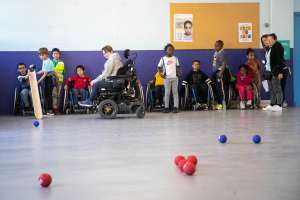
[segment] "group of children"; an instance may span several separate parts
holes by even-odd
[[[215,53],[213,59],[213,72],[212,81],[208,77],[205,73],[200,70],[201,64],[199,60],[194,60],[192,64],[192,70],[186,76],[182,84],[181,93],[183,97],[186,84],[195,91],[196,100],[199,105],[201,100],[203,104],[207,104],[208,90],[207,82],[212,82],[216,89],[218,96],[218,103],[216,106],[217,109],[223,109],[226,105],[222,105],[227,93],[228,85],[235,80],[226,64],[226,56],[223,48],[224,44],[220,39],[215,44]],[[166,56],[162,57],[159,62],[157,68],[158,72],[155,76],[155,80],[149,82],[148,84],[154,84],[155,88],[155,96],[156,106],[160,106],[159,101],[159,94],[163,93],[163,113],[169,113],[169,102],[171,90],[173,95],[174,101],[173,113],[178,113],[179,98],[178,97],[178,78],[183,74],[177,57],[173,56],[174,52],[174,46],[168,43],[164,48]],[[52,51],[52,60],[48,58],[49,53],[47,48],[39,48],[38,53],[43,62],[41,70],[35,73],[44,75],[38,80],[38,84],[45,79],[45,92],[48,105],[47,115],[59,114],[60,102],[60,94],[62,85],[64,80],[65,70],[64,62],[60,60],[60,51],[56,47]],[[261,82],[259,73],[262,69],[260,62],[254,59],[255,54],[252,49],[248,49],[246,55],[248,59],[246,63],[239,66],[240,71],[237,75],[236,87],[238,88],[241,101],[240,107],[245,109],[245,102],[244,95],[246,90],[247,96],[247,105],[251,104],[253,88],[250,85],[251,81],[255,83],[258,90],[259,97],[258,101],[259,103],[258,108],[261,108],[260,101],[260,88]],[[94,103],[89,100],[85,101],[86,85],[93,86],[96,81],[91,81],[87,75],[84,75],[85,69],[82,65],[78,65],[76,69],[77,74],[67,79],[64,88],[66,89],[70,81],[74,81],[74,86],[73,90],[74,96],[74,107],[77,108],[78,100],[78,96],[80,93],[82,102],[78,103],[83,106],[90,106]],[[29,81],[29,77],[25,63],[19,63],[17,67],[20,74],[18,77],[21,85],[21,93],[25,106],[25,110],[32,110],[27,97],[31,95]],[[120,58],[111,59],[109,55],[114,58],[114,54],[112,48],[107,45],[103,50],[103,54],[108,60],[116,60],[114,65],[118,65],[116,69],[121,67]],[[98,77],[105,79],[105,69],[103,74]],[[30,65],[30,68],[36,69],[34,65]],[[100,81],[100,85],[107,84]],[[202,93],[202,99],[199,98]]]

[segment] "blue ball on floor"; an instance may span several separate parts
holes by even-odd
[[[221,135],[219,136],[219,140],[221,143],[225,143],[227,141],[227,137],[225,135]]]
[[[36,127],[39,126],[39,121],[34,121],[33,125]]]
[[[254,135],[252,139],[253,142],[256,143],[260,143],[261,141],[261,137],[258,135]]]

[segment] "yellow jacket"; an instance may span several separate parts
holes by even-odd
[[[157,72],[154,79],[155,79],[155,83],[154,86],[160,85],[164,85],[164,79],[160,76],[158,72]],[[153,80],[148,83],[153,84]],[[163,72],[160,73],[163,74]]]

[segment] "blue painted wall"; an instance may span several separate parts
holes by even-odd
[[[1,68],[0,79],[1,92],[0,99],[0,114],[12,114],[13,110],[14,88],[19,87],[19,83],[17,77],[19,73],[17,70],[17,63],[24,62],[28,67],[31,63],[36,65],[40,71],[42,62],[36,52],[28,51],[23,51],[21,52],[0,52],[0,70]],[[61,53],[61,60],[65,62],[66,70],[66,78],[76,74],[75,70],[77,65],[82,64],[86,69],[86,74],[92,79],[97,78],[97,73],[101,73],[104,67],[106,60],[102,55],[101,51],[65,51]],[[175,50],[174,55],[178,57],[181,66],[184,74],[179,80],[179,90],[182,81],[187,73],[192,69],[191,65],[193,60],[197,59],[201,61],[201,70],[205,72],[208,76],[212,76],[212,63],[214,50]],[[160,58],[164,56],[164,52],[160,50],[145,51],[139,50],[136,65],[141,82],[145,89],[148,81],[150,81],[157,71],[156,68]],[[245,49],[234,50],[230,49],[225,50],[227,58],[227,64],[234,74],[238,73],[238,66],[246,62],[247,61]],[[288,106],[293,106],[294,102],[294,95],[293,76],[288,76],[286,90],[286,97]],[[264,51],[261,49],[255,49],[256,54],[255,58],[261,62],[264,56]],[[286,61],[293,71],[293,49],[291,49],[291,59]],[[262,99],[269,99],[269,93],[265,93],[263,89],[261,90]],[[123,64],[126,60],[123,56],[123,52],[117,51],[121,55]]]
[[[294,55],[297,55],[295,56],[294,57],[294,74],[293,72],[294,80],[294,90],[295,100],[296,106],[300,106],[300,81],[299,77],[300,73],[300,37],[299,39],[300,31],[300,12],[295,12],[294,15],[294,37],[295,35],[294,42]]]

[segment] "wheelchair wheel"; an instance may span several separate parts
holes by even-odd
[[[65,89],[64,99],[63,106],[63,113],[66,113],[67,114],[66,110],[67,112],[68,100],[68,89]]]
[[[150,91],[151,85],[148,85],[146,91],[146,105],[147,111],[151,112],[152,110],[152,105]]]
[[[67,115],[70,115],[71,114],[71,110],[69,109],[67,109],[66,112]]]
[[[111,119],[115,118],[118,113],[118,107],[116,103],[114,101],[110,100],[105,100],[101,102],[98,108],[98,111],[101,117],[105,119]]]
[[[145,108],[143,106],[139,106],[136,111],[136,114],[137,118],[143,118],[145,115]]]
[[[15,88],[15,91],[14,104],[13,112],[15,116],[18,115],[19,105],[20,101],[19,103],[19,95],[18,88]]]
[[[250,82],[252,83],[252,87],[253,87],[255,91],[254,95],[252,99],[253,99],[252,104],[252,108],[254,108],[252,109],[257,108],[258,104],[258,92],[256,84],[254,82]]]
[[[233,83],[231,83],[229,84],[228,93],[229,91],[228,99],[226,103],[226,109],[229,109],[232,104],[233,92],[234,88]]]
[[[189,99],[189,87],[187,83],[185,90],[185,92],[184,97],[181,97],[181,106],[183,110],[186,110],[188,106],[187,103],[188,105]]]
[[[213,104],[214,106],[214,96],[213,89],[211,85],[211,84],[208,83],[207,85],[208,85],[209,92],[209,96],[208,105],[207,105],[209,110],[213,110],[214,108]]]

